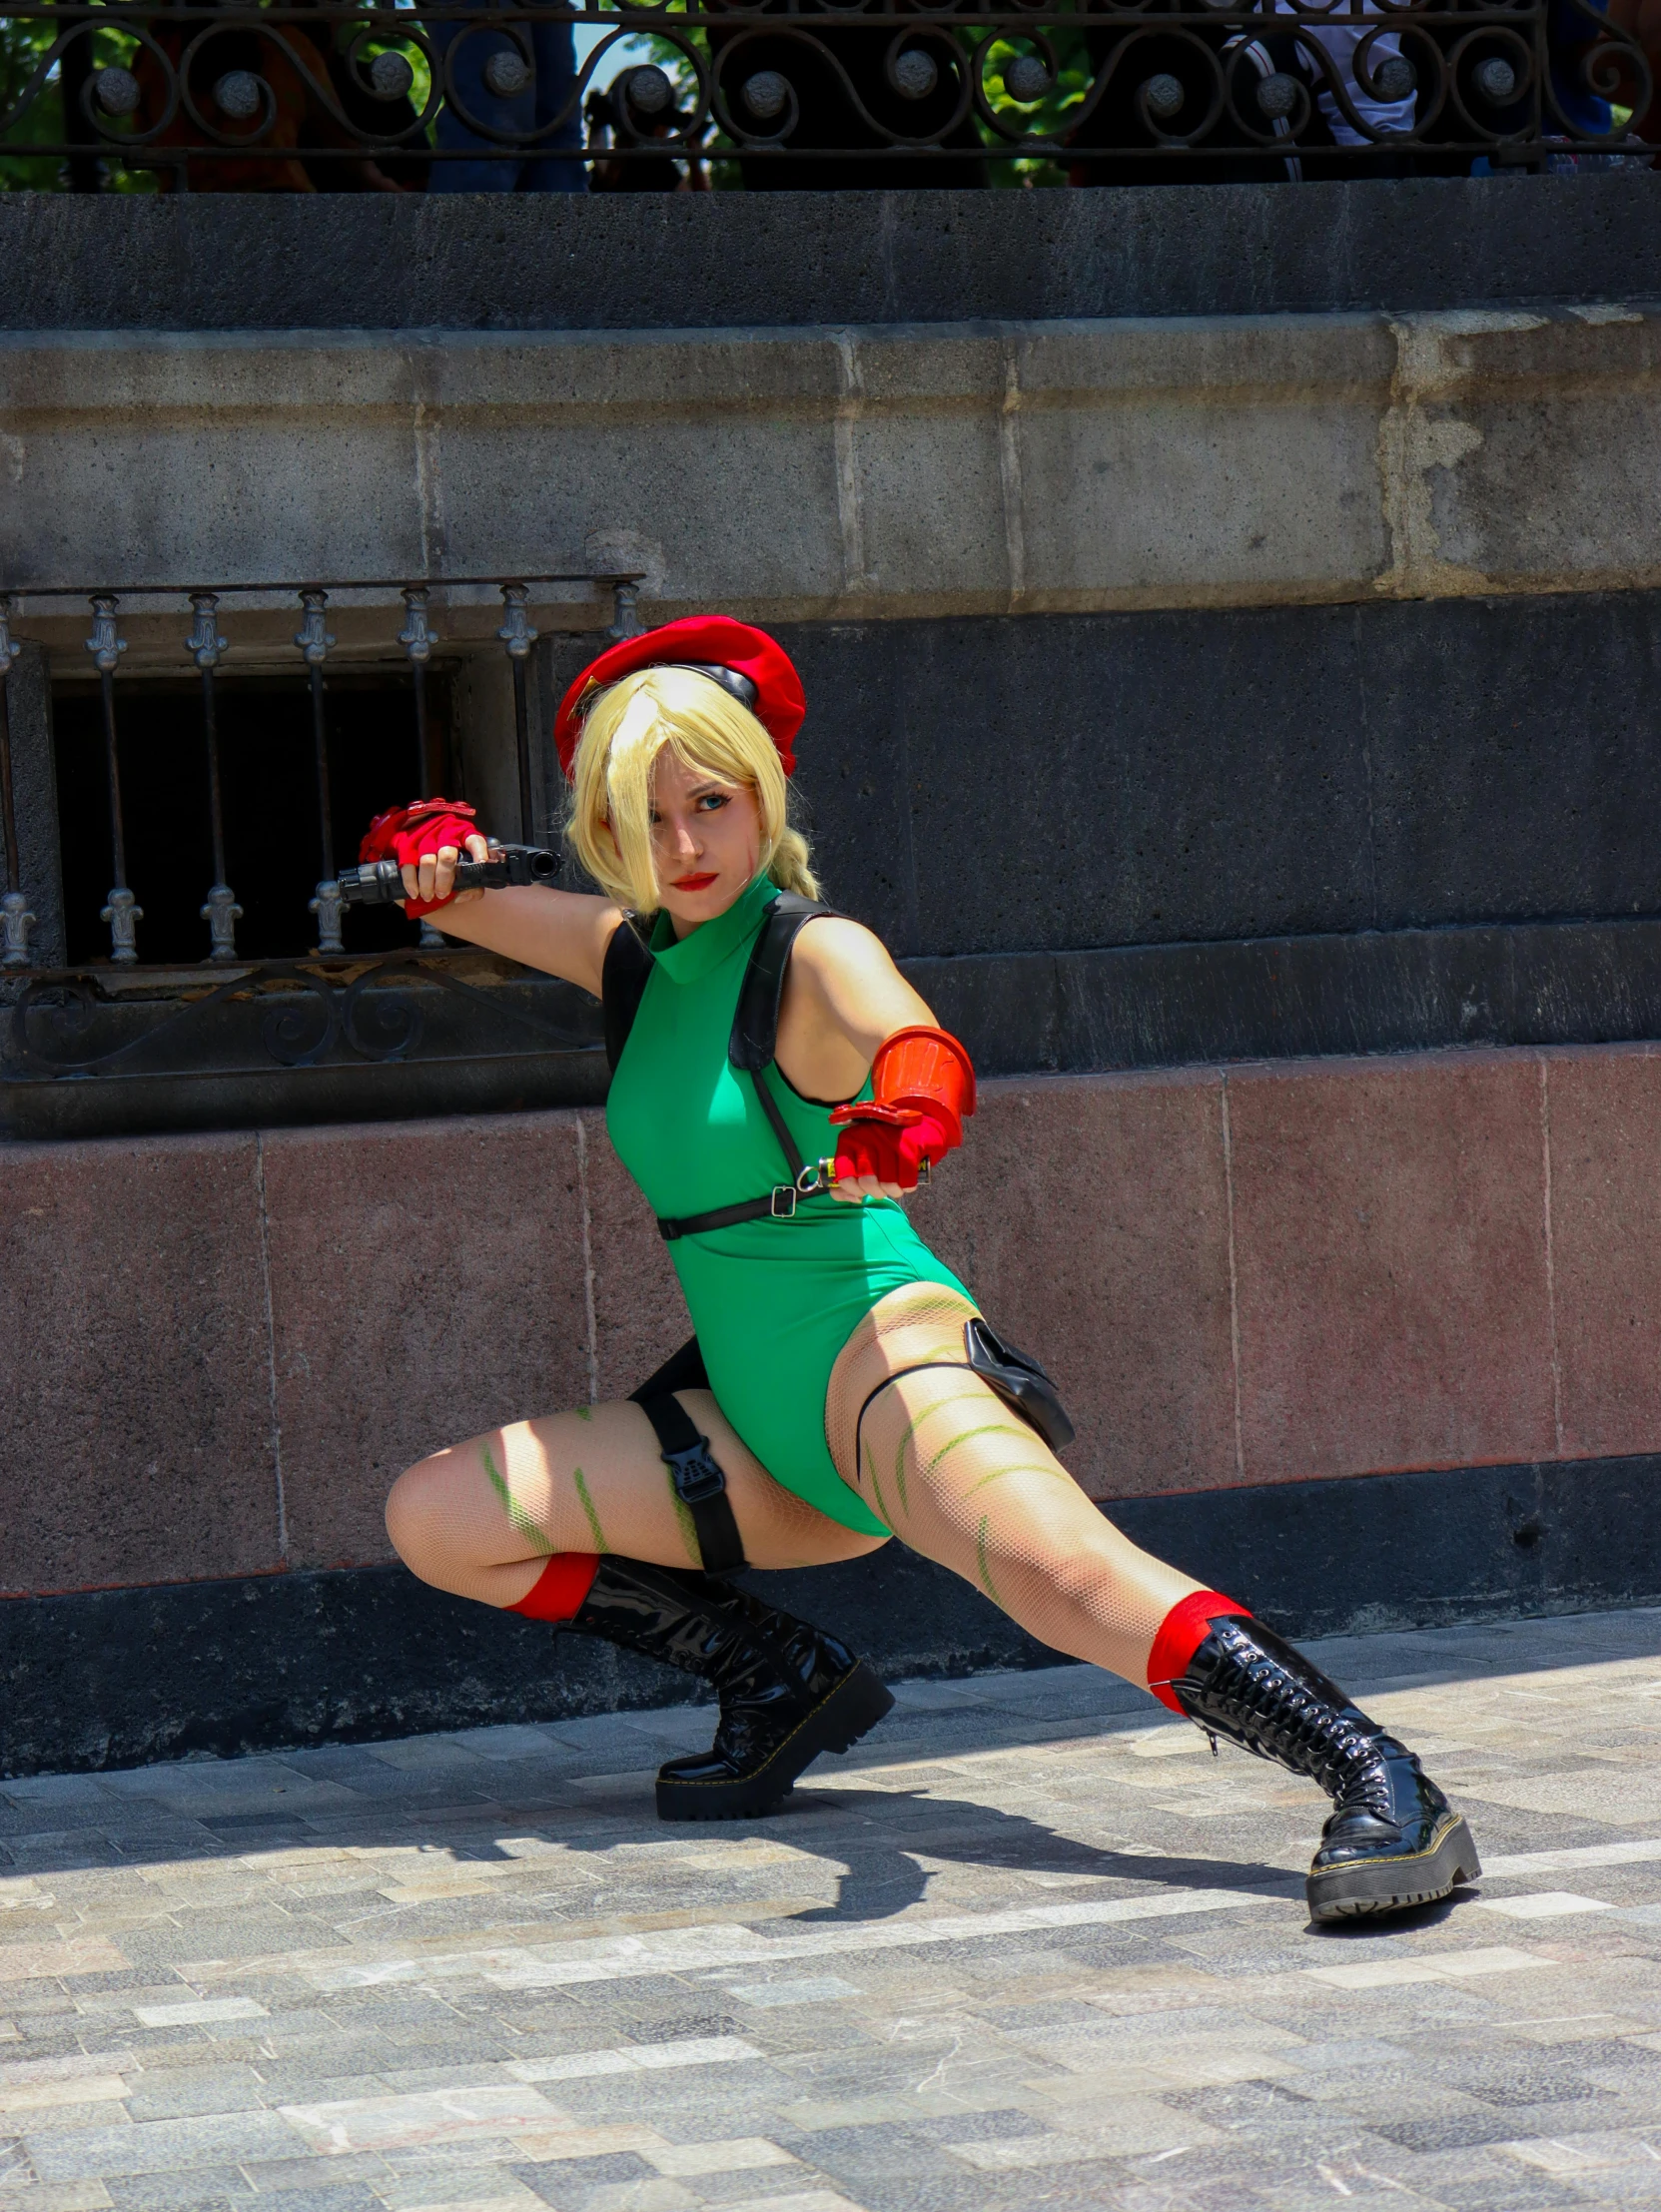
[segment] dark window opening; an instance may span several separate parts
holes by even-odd
[[[307,680],[225,677],[216,685],[227,877],[244,912],[236,937],[239,957],[290,958],[316,947],[316,919],[308,910],[323,864]],[[142,965],[205,962],[211,940],[200,910],[215,878],[200,684],[128,682],[117,686],[117,732],[128,877],[143,914],[137,937]],[[375,813],[415,796],[417,768],[412,688],[408,675],[331,676],[325,695],[335,867],[354,865],[363,834]],[[101,698],[97,690],[79,684],[54,694],[54,728],[68,953],[74,965],[108,960],[111,937],[100,916],[114,879]],[[347,909],[344,932],[349,953],[374,953],[416,943],[418,931],[397,908]],[[427,789],[453,789],[447,686],[438,670],[426,673],[428,732]]]

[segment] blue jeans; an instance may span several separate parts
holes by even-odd
[[[514,52],[522,58],[523,46],[502,31],[475,30],[459,19],[432,24],[429,37],[436,54],[447,58],[458,47],[448,65],[451,86],[469,115],[494,130],[526,135],[545,130],[571,95],[576,76],[570,16],[549,10],[549,19],[528,25],[534,77],[520,92],[505,97],[487,90],[483,74],[492,54]],[[588,187],[581,162],[540,158],[544,148],[571,149],[582,144],[581,114],[574,109],[557,131],[538,141],[536,157],[514,159],[509,148],[505,158],[442,161],[431,164],[427,191],[454,193],[545,192],[581,193]],[[435,122],[435,144],[441,150],[488,149],[497,143],[470,129],[446,103]],[[515,26],[522,38],[526,25]]]

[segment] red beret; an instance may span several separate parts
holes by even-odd
[[[733,690],[754,693],[744,700],[775,742],[786,777],[795,771],[793,742],[806,713],[805,698],[798,673],[782,647],[764,631],[725,615],[686,617],[613,644],[578,675],[563,697],[554,723],[554,738],[562,770],[570,780],[585,713],[593,695],[639,669],[663,664],[727,670],[741,681]]]

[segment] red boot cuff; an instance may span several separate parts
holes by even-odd
[[[552,1555],[531,1590],[517,1604],[504,1609],[534,1620],[554,1622],[572,1620],[588,1596],[599,1564],[599,1555],[570,1553]]]
[[[1190,1593],[1170,1610],[1156,1636],[1148,1660],[1148,1686],[1153,1696],[1175,1713],[1183,1710],[1169,1685],[1183,1676],[1198,1647],[1204,1642],[1212,1622],[1221,1617],[1251,1618],[1249,1609],[1215,1591],[1203,1590]]]

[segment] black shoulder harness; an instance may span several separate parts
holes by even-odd
[[[626,915],[613,933],[604,956],[602,968],[602,1011],[605,1050],[609,1069],[614,1073],[629,1035],[652,970],[653,957],[640,938],[631,919]]]
[[[795,939],[807,921],[837,911],[794,893],[782,892],[769,907],[752,952],[739,997],[727,1052],[732,1066],[753,1076],[766,1068],[775,1058],[778,1022],[784,982]],[[602,974],[602,1006],[606,1055],[610,1069],[615,1073],[652,972],[653,958],[626,916],[607,945]]]
[[[805,924],[818,917],[835,914],[833,909],[794,893],[782,892],[770,906],[754,946],[737,1005],[728,1048],[729,1061],[736,1069],[754,1074],[766,1069],[775,1059],[779,1016],[786,973],[796,938]]]

